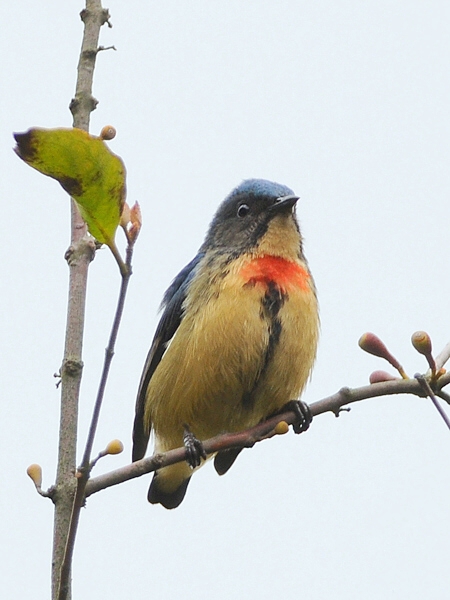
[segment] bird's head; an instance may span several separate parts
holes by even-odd
[[[247,251],[284,256],[290,255],[294,258],[301,255],[301,239],[298,225],[295,214],[295,206],[298,198],[289,187],[262,179],[250,179],[244,181],[229,194],[219,207],[212,221],[202,248],[204,252],[212,249],[225,252],[232,251],[235,256]]]

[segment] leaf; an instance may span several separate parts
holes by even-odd
[[[13,134],[17,144],[14,150],[22,160],[40,172],[59,181],[64,190],[74,198],[91,234],[100,242],[115,248],[114,238],[120,219],[126,193],[125,179],[126,169],[121,159],[110,151],[102,139],[92,136],[83,130],[59,128],[54,129],[32,128],[26,132]]]

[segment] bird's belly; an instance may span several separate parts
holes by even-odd
[[[311,289],[291,289],[276,314],[279,332],[276,342],[269,350],[273,334],[274,322],[264,309],[265,285],[243,285],[230,282],[205,302],[195,304],[202,307],[194,313],[187,311],[176,333],[149,383],[145,416],[147,423],[151,422],[163,450],[181,445],[184,424],[188,425],[199,439],[205,439],[226,431],[237,431],[254,425],[283,406],[286,402],[299,396],[307,380],[315,357],[318,327],[316,297]]]

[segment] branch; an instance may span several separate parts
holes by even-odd
[[[449,418],[443,409],[432,389],[429,383],[424,376],[420,374],[416,374],[415,377],[418,381],[422,388],[426,396],[428,396],[432,401],[435,407],[446,424],[450,431],[450,422]]]
[[[117,307],[107,348],[106,348],[103,368],[97,396],[89,431],[80,471],[89,471],[90,458],[98,422],[101,407],[111,364],[114,353],[115,345],[122,316],[129,282],[132,273],[131,264],[133,249],[133,245],[127,246],[127,257],[125,265],[126,267],[122,275],[122,280]]]
[[[90,113],[96,109],[98,102],[92,94],[93,77],[97,55],[100,49],[105,49],[98,46],[100,29],[106,22],[110,28],[109,18],[110,17],[108,9],[102,9],[101,0],[86,0],[86,8],[81,11],[80,16],[85,26],[77,72],[77,82],[75,96],[70,103],[69,108],[73,116],[73,126],[88,131],[89,129]]]
[[[345,405],[366,399],[395,394],[412,394],[423,398],[427,395],[419,381],[415,379],[397,379],[373,384],[353,389],[345,387],[334,394],[309,405],[312,416],[316,416],[327,412],[331,412],[338,416]],[[186,459],[186,448],[178,448],[162,454],[156,454],[151,457],[140,460],[110,472],[91,479],[86,485],[85,496],[88,497],[97,492],[107,488],[141,476],[157,469],[177,463]],[[251,447],[256,443],[285,431],[278,431],[277,426],[281,421],[291,425],[297,418],[294,412],[289,411],[270,418],[254,427],[238,433],[223,434],[205,441],[203,445],[207,454],[212,454],[221,450],[232,448],[244,448]],[[444,382],[444,377],[439,378],[437,387],[438,391],[449,382],[447,377]]]
[[[443,367],[450,357],[450,342],[446,344],[446,345],[443,349],[435,359],[437,370],[438,370]]]
[[[73,199],[71,205],[71,245],[66,255],[70,269],[69,293],[65,345],[63,361],[61,369],[61,406],[57,476],[52,498],[55,504],[52,567],[52,598],[56,599],[60,585],[60,573],[65,550],[76,486],[74,475],[76,464],[76,450],[78,415],[78,404],[83,364],[82,354],[88,267],[95,254],[94,240],[87,236],[87,229]],[[85,26],[78,69],[75,97],[70,106],[73,117],[73,126],[88,131],[89,127],[90,113],[98,103],[92,97],[92,85],[100,28],[109,18],[108,12],[102,8],[100,0],[86,0],[86,9],[80,14]],[[68,600],[71,596],[69,572],[65,596]]]
[[[122,274],[122,281],[115,315],[108,344],[105,353],[104,364],[87,440],[82,462],[77,472],[77,485],[75,497],[73,502],[69,528],[61,570],[59,591],[57,596],[58,600],[66,600],[70,582],[70,575],[72,560],[80,513],[85,501],[85,491],[92,467],[90,458],[107,381],[115,347],[118,332],[121,320],[130,277],[132,273],[131,264],[133,249],[133,242],[130,242],[127,248],[126,268]]]

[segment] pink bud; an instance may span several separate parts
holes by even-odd
[[[370,385],[371,384],[373,384],[382,382],[395,380],[399,380],[400,379],[387,372],[382,370],[378,370],[373,372],[372,372],[369,378]]]

